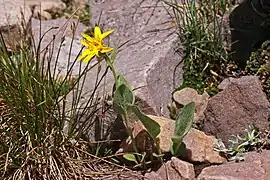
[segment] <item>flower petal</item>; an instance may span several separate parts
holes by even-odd
[[[89,47],[88,41],[84,40],[81,40],[80,43],[85,46],[88,47]]]
[[[94,36],[95,40],[99,41],[103,40],[101,38],[102,35],[101,30],[97,25],[94,29]]]
[[[115,30],[111,30],[107,31],[102,34],[101,35],[101,41],[103,39],[113,32]]]
[[[110,47],[106,47],[104,46],[101,51],[101,53],[104,53],[109,52],[113,50],[114,49]]]
[[[93,51],[96,56],[99,57],[99,50],[95,47],[94,49],[93,47]]]
[[[87,49],[83,51],[81,56],[78,57],[78,61],[80,61],[90,54],[91,54],[91,51],[88,49]]]
[[[96,40],[95,39],[84,33],[81,33],[82,37],[84,38],[91,43],[92,43]]]
[[[89,53],[91,54],[87,54],[89,55],[85,58],[84,58],[83,62],[86,63],[87,63],[95,56],[94,52]]]

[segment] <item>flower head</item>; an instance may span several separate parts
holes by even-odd
[[[82,53],[82,55],[77,59],[80,61],[82,60],[87,63],[95,56],[100,57],[100,54],[109,52],[113,50],[114,49],[110,47],[106,47],[103,42],[103,39],[113,32],[113,30],[105,31],[107,32],[102,33],[99,27],[97,25],[94,29],[94,37],[92,37],[84,33],[82,33],[83,40],[81,40],[81,44],[85,46],[86,48]]]

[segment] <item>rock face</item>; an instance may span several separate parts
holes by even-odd
[[[145,179],[150,180],[163,180],[167,179],[172,180],[195,180],[195,174],[193,165],[187,162],[183,161],[180,160],[174,157],[172,157],[172,159],[161,166],[161,168],[156,172],[147,173],[145,176]]]
[[[183,56],[182,47],[181,45],[176,44],[177,36],[171,19],[165,8],[162,5],[160,1],[150,0],[139,1],[127,0],[121,0],[99,1],[89,0],[92,16],[92,23],[96,24],[102,11],[100,23],[104,25],[104,30],[112,29],[116,29],[111,38],[110,44],[118,46],[124,43],[127,43],[121,47],[115,64],[117,71],[125,75],[132,85],[136,90],[135,92],[139,100],[145,102],[149,108],[153,110],[152,114],[167,115],[169,114],[166,107],[175,84],[180,84],[181,76],[181,65],[175,71],[175,68]],[[108,85],[112,81],[110,76],[108,78]]]
[[[241,67],[244,67],[252,51],[253,47],[259,48],[262,43],[270,38],[270,32],[269,34],[270,26],[268,13],[270,9],[270,4],[269,0],[244,0],[232,11],[229,18],[230,20],[231,35],[232,47],[232,51],[235,52],[233,57],[235,61],[237,61]]]
[[[253,124],[261,130],[269,128],[270,105],[263,91],[258,77],[252,76],[247,76],[239,79],[230,78],[225,80],[218,86],[224,90],[213,97],[209,100],[207,108],[205,112],[205,118],[203,122],[202,127],[203,131],[207,133],[207,134],[211,134],[218,138],[221,138],[226,145],[229,137],[232,135],[242,134],[244,130],[249,126]]]
[[[212,136],[208,136],[204,133],[198,130],[192,128],[184,138],[183,141],[186,146],[186,152],[180,157],[190,162],[196,162],[215,163],[217,164],[226,162],[226,159],[220,156],[218,152],[214,151],[214,148],[216,145],[217,140]],[[173,137],[174,129],[174,125],[175,121],[166,118],[154,116],[149,116],[159,124],[161,128],[161,131],[157,138],[159,142],[160,148],[163,153],[170,152],[171,138]],[[140,152],[147,152],[155,150],[153,145],[151,139],[141,123],[139,122],[135,122],[133,134],[135,138],[137,147]],[[132,146],[129,144],[123,143],[122,146],[124,152],[128,152],[132,151]]]
[[[41,51],[47,48],[52,56],[51,66],[54,67],[54,63],[56,62],[56,57],[58,57],[57,70],[58,72],[63,71],[60,73],[65,75],[67,68],[70,68],[72,63],[76,62],[72,69],[74,75],[78,75],[80,66],[80,63],[76,59],[79,54],[82,47],[80,43],[81,36],[80,34],[86,30],[86,27],[75,19],[71,19],[69,20],[61,18],[62,19],[48,20],[44,21],[40,21],[36,19],[32,19],[31,23],[32,25],[32,31],[34,36],[36,47],[39,43],[40,39],[40,31],[42,36],[45,32],[47,32],[41,42]],[[78,24],[76,30],[74,34],[74,39],[73,37],[72,27],[71,29],[72,24]],[[57,54],[60,48],[61,47],[59,54]],[[86,65],[82,63],[83,67]],[[54,38],[55,35],[55,40]],[[71,47],[72,44],[72,49]]]
[[[254,180],[265,180],[269,179],[270,175],[270,165],[269,167],[270,159],[270,151],[264,151],[260,153],[253,152],[247,153],[245,155],[245,160],[244,162],[236,163],[229,163],[217,166],[211,166],[203,169],[203,170],[197,179],[200,180]]]

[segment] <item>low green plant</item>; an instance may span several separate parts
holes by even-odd
[[[128,133],[131,139],[133,147],[136,157],[140,163],[141,161],[141,157],[138,152],[132,132],[132,126],[130,125],[129,118],[130,113],[134,113],[137,117],[142,123],[147,130],[149,134],[156,144],[156,138],[160,132],[160,127],[158,123],[153,120],[149,117],[145,115],[135,103],[135,97],[133,93],[132,89],[125,78],[121,75],[117,75],[114,66],[115,56],[113,52],[110,57],[107,53],[114,49],[107,47],[103,44],[103,38],[104,38],[113,32],[112,30],[102,33],[100,29],[97,25],[94,29],[93,37],[83,34],[84,40],[82,40],[82,44],[88,48],[82,53],[82,56],[78,59],[88,63],[95,55],[100,61],[104,60],[111,71],[113,75],[115,82],[113,96],[113,108],[115,112],[121,116],[123,120]]]
[[[228,52],[224,46],[226,37],[226,29],[224,25],[224,16],[232,4],[227,0],[205,0],[199,1],[191,0],[193,1],[186,0],[179,2],[175,0],[168,1],[164,0],[165,3],[170,6],[171,13],[176,25],[181,42],[185,46],[184,71],[183,78],[185,82],[178,88],[190,87],[195,89],[202,93],[205,91],[210,95],[218,92],[216,87],[224,75],[226,65],[228,62]]]
[[[78,59],[88,63],[95,55],[100,61],[104,60],[111,71],[113,75],[115,81],[113,95],[113,102],[112,102],[114,111],[121,116],[123,120],[128,133],[132,143],[135,153],[128,153],[123,156],[128,160],[144,165],[145,155],[147,154],[141,155],[136,146],[136,143],[132,131],[132,125],[130,125],[129,118],[131,113],[135,114],[136,116],[141,122],[149,134],[154,143],[154,145],[158,151],[158,155],[156,155],[162,162],[162,155],[160,151],[158,143],[156,139],[160,132],[160,125],[156,121],[152,120],[149,116],[145,115],[135,103],[135,97],[131,87],[128,82],[123,75],[117,75],[114,66],[115,56],[113,52],[110,57],[107,53],[114,50],[112,48],[106,47],[103,43],[103,38],[104,38],[113,32],[112,30],[102,33],[100,29],[97,25],[94,30],[94,34],[90,36],[83,34],[84,40],[81,41],[87,48]],[[175,122],[175,129],[174,136],[172,139],[172,151],[171,151],[173,155],[179,155],[181,149],[182,139],[187,133],[191,127],[194,117],[195,105],[192,103],[185,106],[177,118]]]
[[[227,149],[221,140],[218,140],[217,146],[215,149],[216,151],[221,153],[227,156],[229,160],[234,161],[243,161],[244,159],[244,153],[252,150],[257,149],[262,142],[258,129],[253,126],[249,126],[246,130],[245,128],[244,134],[243,136],[235,135],[237,136],[234,135],[229,139],[228,144],[229,144]]]

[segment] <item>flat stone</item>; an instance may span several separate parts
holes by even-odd
[[[173,95],[173,100],[177,103],[181,105],[186,105],[192,102],[194,102],[198,94],[198,93],[195,89],[189,88],[185,88],[174,92]]]
[[[210,163],[221,164],[227,162],[227,160],[219,155],[219,153],[213,149],[216,147],[217,139],[213,136],[208,136],[203,132],[193,128],[191,128],[191,129],[185,137],[184,136],[183,142],[185,143],[187,151],[185,154],[184,158],[188,160],[190,162],[199,162]]]
[[[269,179],[270,175],[270,165],[269,167],[270,159],[270,151],[264,151],[260,153],[254,152],[246,153],[245,156],[245,160],[244,162],[234,163],[227,163],[227,164],[211,166],[203,169],[201,173],[198,177],[197,179],[200,180],[254,180],[265,180]]]
[[[152,180],[154,179],[159,180],[163,180],[167,179],[172,180],[195,180],[195,173],[193,165],[187,162],[181,160],[175,157],[172,157],[170,161],[167,162],[160,167],[157,172],[155,172],[147,173],[145,176],[146,179]]]
[[[237,80],[230,78],[229,80],[225,80],[220,84],[228,84],[226,85],[222,85],[224,89],[219,93],[211,98],[208,103],[205,113],[205,118],[202,123],[201,127],[203,131],[216,137],[221,139],[226,145],[231,135],[242,135],[244,131],[248,126],[253,124],[261,130],[269,129],[270,104],[266,97],[265,93],[263,92],[261,84],[259,79],[255,76],[246,76],[248,77],[243,77]]]

